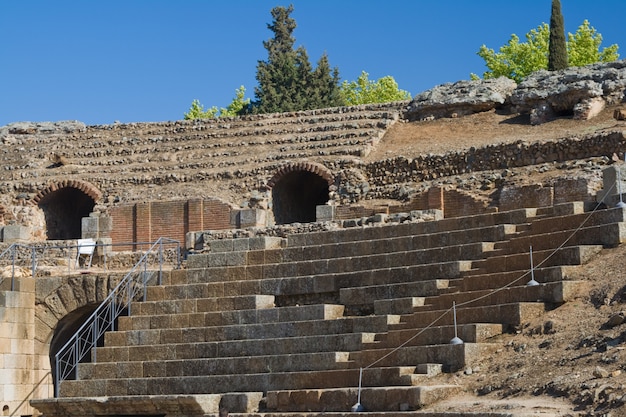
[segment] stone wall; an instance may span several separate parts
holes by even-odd
[[[2,415],[27,415],[32,413],[32,408],[22,400],[28,398],[32,392],[41,397],[50,396],[49,390],[51,381],[47,357],[36,354],[41,345],[36,339],[35,312],[35,280],[31,278],[18,278],[15,283],[15,291],[0,291],[0,336],[0,366],[2,370],[2,376],[0,380],[0,406],[2,410]]]
[[[167,237],[178,241],[184,244],[186,234],[191,231],[204,230],[225,230],[237,227],[235,211],[228,203],[215,199],[191,199],[193,200],[158,201],[113,207],[110,211],[111,221],[115,225],[108,236],[114,243],[131,242],[150,242],[162,237]],[[116,246],[116,250],[129,250],[132,246]]]
[[[395,158],[378,161],[363,165],[362,169],[366,175],[370,186],[383,186],[411,182],[420,182],[474,172],[509,169],[551,162],[559,162],[612,155],[614,153],[622,153],[626,147],[625,132],[620,130],[578,137],[560,139],[552,141],[530,143],[523,141],[507,144],[498,144],[461,151],[450,152],[443,155],[425,155],[410,159],[400,156]]]

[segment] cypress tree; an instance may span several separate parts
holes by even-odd
[[[561,7],[560,0],[552,0],[552,6],[550,22],[549,52],[548,59],[548,70],[552,71],[564,69],[568,67],[567,45],[566,44],[563,17],[561,11]]]
[[[339,81],[338,70],[335,68],[332,74],[325,54],[322,58],[316,69],[312,68],[306,51],[303,46],[294,51],[295,40],[292,35],[297,23],[289,16],[293,11],[293,5],[286,8],[279,6],[271,10],[273,22],[267,26],[274,34],[273,38],[263,42],[264,47],[268,52],[268,61],[258,61],[256,78],[259,84],[255,89],[256,100],[252,107],[254,113],[286,112],[335,106],[340,104]]]

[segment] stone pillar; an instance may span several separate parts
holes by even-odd
[[[316,222],[327,222],[335,220],[335,206],[331,205],[317,205],[316,208]]]
[[[603,189],[597,193],[596,200],[599,203],[603,203],[610,207],[614,207],[620,200],[619,194],[622,193],[622,201],[626,203],[626,164],[619,162],[614,164],[603,170]],[[618,182],[618,170],[621,181]]]
[[[428,209],[436,209],[440,210],[445,213],[444,206],[444,197],[443,188],[439,187],[433,187],[428,190],[427,199],[428,197]]]
[[[199,199],[190,199],[187,203],[187,220],[188,226],[186,232],[193,231],[200,231],[204,229],[203,214],[204,207],[203,200]]]
[[[48,398],[51,380],[49,373],[48,357],[44,358],[35,355],[35,281],[32,277],[21,277],[16,279],[14,291],[0,291],[0,309],[3,313],[0,322],[0,366],[2,376],[0,380],[0,407],[3,411],[3,415],[27,415],[34,413],[27,400],[34,398]],[[38,384],[41,379],[43,383]]]
[[[136,219],[135,223],[136,231],[136,238],[138,242],[149,242],[152,240],[151,231],[151,203],[138,203],[136,206]]]

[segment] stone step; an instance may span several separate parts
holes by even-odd
[[[430,326],[432,327],[417,329],[406,329],[394,330],[378,334],[373,345],[378,349],[383,348],[394,348],[400,346],[419,346],[445,344],[449,343],[451,339],[455,337],[455,330],[454,326]],[[502,334],[502,325],[493,323],[472,323],[470,324],[461,324],[457,326],[456,331],[457,336],[467,343],[483,343],[495,336]]]
[[[416,298],[421,297],[435,296],[439,294],[441,289],[448,288],[449,280],[437,279],[437,280],[410,282],[391,284],[385,284],[369,286],[365,286],[358,288],[344,288],[340,289],[340,303],[346,306],[358,306],[375,305],[376,301],[400,298],[411,298],[419,304]]]
[[[505,271],[492,273],[480,274],[473,270],[471,275],[467,275],[461,280],[455,280],[455,282],[460,284],[456,287],[460,291],[472,291],[497,288],[512,285],[518,286],[524,285],[530,281],[533,276],[536,281],[540,283],[544,283],[570,280],[569,276],[580,266],[574,265],[560,265],[541,268],[536,268],[531,272],[529,268],[522,270]]]
[[[318,232],[288,235],[287,240],[287,247],[320,245],[356,241],[378,239],[387,237],[432,234],[447,232],[457,233],[463,230],[477,229],[499,225],[512,225],[526,223],[529,217],[535,217],[535,209],[518,209],[518,210],[480,214],[462,217],[446,218],[440,220],[389,226],[385,225],[377,227],[353,228],[330,232]]]
[[[490,289],[443,294],[436,297],[427,297],[424,301],[424,305],[415,307],[414,311],[442,310],[451,307],[454,301],[458,307],[470,306],[474,307],[490,305],[507,304],[518,302],[541,302],[559,304],[570,301],[580,294],[580,287],[581,281],[561,281],[559,282],[552,282],[535,285],[528,285],[512,286],[504,288]],[[460,313],[458,311],[457,318]]]
[[[363,333],[320,335],[266,339],[252,339],[183,343],[176,343],[141,345],[123,346],[112,346],[96,347],[95,352],[98,362],[166,360],[194,358],[276,355],[319,352],[352,351],[361,349],[364,343],[375,341],[375,333]]]
[[[395,226],[401,229],[398,234],[380,233],[381,236],[370,239],[352,240],[342,242],[303,246],[291,246],[282,250],[283,260],[290,262],[323,259],[345,256],[356,256],[368,254],[432,249],[458,245],[479,244],[483,242],[494,242],[503,240],[516,232],[516,225],[505,224],[479,228],[418,235],[401,235],[410,232],[410,228],[401,225]],[[377,227],[372,229],[376,231],[387,231],[388,227]],[[343,229],[332,233],[344,233]],[[485,246],[482,250],[489,250]],[[369,229],[357,229],[365,231]]]
[[[361,389],[360,403],[367,412],[363,414],[372,417],[399,415],[397,412],[417,410],[437,402],[460,391],[460,387],[455,385],[425,385],[409,387],[365,387]],[[292,417],[294,412],[306,412],[306,417],[315,417],[312,413],[321,412],[325,415],[330,412],[349,412],[359,398],[358,388],[339,388],[341,389],[309,390],[270,391],[267,394],[267,406],[274,416],[280,412],[290,412]],[[350,415],[358,416],[362,413],[351,412]],[[383,413],[378,416],[377,412]]]
[[[332,320],[287,321],[272,323],[219,325],[212,324],[208,326],[185,326],[177,328],[168,327],[130,330],[121,330],[106,333],[104,337],[105,346],[126,346],[148,344],[188,343],[236,340],[282,338],[321,335],[370,332],[386,332],[390,324],[398,324],[401,316],[395,315],[378,315],[380,316],[349,317]]]
[[[359,321],[363,318],[343,318],[344,305],[315,304],[317,305],[310,305],[283,307],[264,309],[221,311],[200,313],[155,315],[151,316],[122,316],[118,318],[118,330],[165,329],[175,330],[182,328],[238,325],[265,324],[271,324],[292,323],[302,321],[309,321],[341,319]],[[380,317],[386,321],[393,321],[393,318]]]
[[[568,230],[574,230],[580,227],[588,227],[597,226],[605,224],[626,222],[626,211],[622,208],[609,208],[586,213],[582,210],[574,210],[570,213],[559,212],[552,216],[546,217],[538,217],[531,222],[530,229],[530,233],[535,234],[543,234]]]
[[[406,366],[417,363],[438,363],[442,364],[445,372],[454,372],[467,366],[480,361],[486,354],[494,352],[501,345],[485,343],[471,343],[453,344],[447,343],[438,345],[403,346],[389,347],[374,347],[374,345],[359,351],[351,352],[349,358],[356,366],[365,368],[372,366],[383,367],[392,366]]]
[[[537,251],[533,250],[533,263],[535,267],[544,267],[562,265],[580,265],[585,263],[598,254],[602,249],[602,245],[583,245],[579,246],[569,246],[561,248],[557,250],[541,250]],[[467,275],[509,271],[514,270],[530,269],[530,253],[513,253],[515,254],[495,256],[482,260],[477,260],[472,263],[472,271],[466,273]]]
[[[408,314],[414,312],[416,307],[424,305],[426,297],[423,296],[419,297],[410,296],[412,297],[408,297],[374,300],[373,304],[374,310],[374,314]]]
[[[169,314],[179,314],[192,313],[213,312],[234,310],[261,309],[268,309],[274,307],[274,296],[270,295],[240,295],[242,296],[225,297],[170,299],[163,299],[159,301],[149,301],[134,303],[132,307],[132,314],[139,316],[146,315],[151,316]]]
[[[237,374],[170,377],[130,378],[116,378],[85,380],[67,380],[62,382],[60,388],[60,396],[65,397],[107,396],[196,394],[259,391],[265,392],[279,390],[341,388],[358,386],[360,370],[356,368],[315,371],[289,372],[272,372]],[[362,384],[369,387],[408,386],[413,382],[412,374],[415,369],[415,365],[373,368],[363,369]],[[458,353],[464,349],[456,349]]]
[[[350,270],[343,272],[339,271],[330,273],[319,271],[309,270],[309,274],[284,277],[276,277],[263,267],[257,266],[242,268],[235,267],[237,271],[232,271],[231,268],[215,268],[186,270],[185,276],[181,278],[174,270],[178,282],[185,280],[189,283],[208,283],[207,291],[219,297],[235,294],[268,294],[272,295],[337,292],[342,288],[353,287],[359,287],[365,285],[386,284],[424,280],[458,278],[462,272],[470,271],[473,261],[451,261],[386,268],[371,264],[369,269]]]
[[[401,250],[393,247],[391,243],[384,240],[367,242],[363,245],[344,246],[334,245],[320,246],[312,260],[299,261],[286,259],[281,250],[250,251],[209,253],[194,256],[194,261],[188,260],[189,268],[195,268],[262,265],[265,277],[282,277],[308,275],[312,273],[332,273],[371,269],[372,268],[385,268],[461,260],[470,260],[483,258],[485,252],[494,250],[494,242],[480,242],[445,246],[425,249],[407,250]],[[356,252],[355,248],[360,248],[364,252]],[[200,257],[204,257],[206,262],[203,263]],[[339,252],[342,247],[346,252]]]
[[[592,245],[600,245],[611,247],[626,242],[626,223],[609,223],[585,227],[581,227],[577,229],[564,229],[535,234],[531,231],[512,238],[508,241],[496,242],[494,247],[501,250],[506,253],[514,253],[522,251],[527,252],[531,246],[535,250],[547,250],[557,248],[565,244],[569,246]]]
[[[459,306],[457,309],[457,324],[484,323],[494,323],[501,324],[506,327],[513,327],[541,316],[547,310],[544,302],[516,302],[515,303],[472,307]],[[394,330],[412,328],[418,329],[434,325],[441,326],[454,324],[452,308],[450,307],[445,310],[422,311],[402,316],[401,323],[389,326],[390,330]]]
[[[345,352],[313,352],[313,353],[240,357],[196,358],[173,360],[82,363],[78,365],[77,380],[124,378],[143,378],[215,375],[227,375],[241,373],[249,373],[256,374],[260,373],[310,371],[321,371],[337,369],[347,369],[353,366],[349,360],[349,354]]]
[[[63,417],[79,415],[91,416],[122,415],[161,415],[165,409],[168,416],[185,417],[191,416],[216,415],[222,406],[232,412],[241,413],[250,413],[257,412],[260,404],[265,395],[263,392],[233,392],[218,394],[177,395],[135,395],[103,397],[98,395],[83,397],[33,399],[31,405],[44,415],[51,417]]]

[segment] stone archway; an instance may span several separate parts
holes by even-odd
[[[96,275],[83,275],[76,277],[67,277],[62,279],[56,288],[45,285],[36,284],[36,290],[35,333],[34,337],[39,342],[35,344],[35,353],[41,357],[40,364],[44,365],[42,371],[51,372],[52,376],[50,392],[54,389],[56,371],[55,362],[55,357],[57,353],[73,335],[76,331],[107,297],[119,282],[120,276],[102,274]],[[43,361],[44,356],[48,358],[47,363]]]
[[[274,218],[276,224],[285,224],[297,222],[304,223],[316,221],[316,206],[325,204],[329,199],[329,188],[332,184],[333,178],[332,174],[326,167],[313,163],[307,162],[286,165],[278,170],[268,183],[272,191],[272,207]]]
[[[92,211],[97,201],[101,199],[102,195],[98,189],[89,183],[75,180],[58,182],[51,185],[37,194],[33,200],[42,210],[45,217],[47,236],[49,240],[64,240],[81,238],[81,219],[88,216]]]

